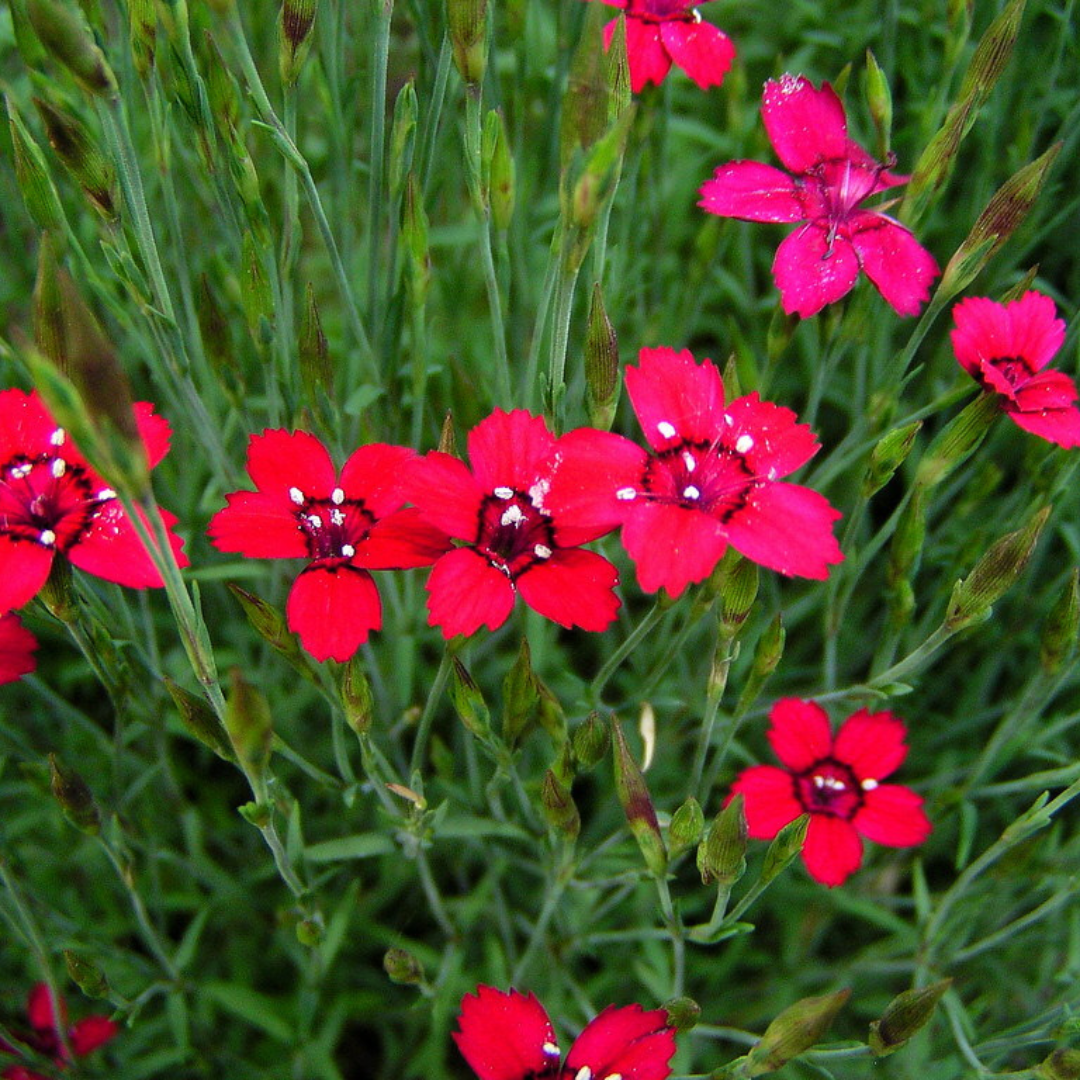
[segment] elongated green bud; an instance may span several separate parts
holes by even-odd
[[[653,875],[666,874],[667,855],[652,799],[641,771],[630,752],[618,721],[613,716],[611,722],[612,741],[614,753],[614,770],[616,791],[632,832],[643,855],[646,865]]]
[[[65,765],[54,752],[48,756],[50,771],[50,784],[53,796],[59,804],[65,816],[76,828],[89,835],[97,835],[100,831],[100,815],[90,790],[80,775],[74,770]]]
[[[52,56],[69,71],[83,89],[94,96],[116,97],[117,84],[113,73],[80,12],[60,0],[27,0],[27,14],[41,42]]]
[[[905,991],[895,997],[886,1008],[880,1019],[870,1023],[868,1042],[873,1053],[879,1057],[889,1055],[902,1047],[930,1021],[941,998],[951,985],[953,979],[945,979],[925,987]]]
[[[227,373],[228,378],[221,380],[222,385],[227,386],[243,381],[237,359],[237,352],[233,345],[229,321],[211,285],[207,273],[202,273],[197,284],[197,298],[196,311],[200,334],[206,355],[218,373]]]
[[[668,839],[669,858],[674,859],[677,855],[700,842],[704,829],[704,815],[701,807],[696,798],[691,796],[678,808],[672,817],[668,832]]]
[[[991,394],[982,394],[971,402],[938,433],[922,458],[917,469],[915,483],[922,488],[931,488],[941,483],[975,451],[983,440],[999,410],[995,396]]]
[[[504,711],[503,718],[503,737],[508,745],[513,746],[535,720],[540,700],[539,688],[531,663],[531,653],[527,639],[523,637],[515,662],[505,677],[503,684]]]
[[[901,515],[890,546],[889,558],[886,569],[886,579],[892,589],[910,579],[918,563],[924,543],[926,527],[924,490],[916,485],[909,500]]]
[[[371,728],[375,714],[375,704],[371,685],[363,666],[363,661],[360,654],[356,653],[345,666],[341,677],[340,695],[345,718],[351,729],[358,735],[365,735]]]
[[[12,143],[14,168],[19,189],[31,219],[40,230],[49,232],[61,230],[64,219],[59,197],[47,167],[44,154],[29,132],[11,99],[5,97]]]
[[[759,573],[757,563],[736,554],[733,561],[728,566],[719,587],[721,601],[720,610],[721,635],[730,639],[736,636],[742,628],[756,601],[759,585]]]
[[[486,115],[482,137],[482,171],[483,183],[486,194],[485,201],[490,207],[492,221],[498,230],[505,231],[510,226],[515,201],[515,168],[504,120],[501,111],[492,110]]]
[[[1045,507],[1036,513],[1022,529],[1007,535],[995,543],[978,562],[966,579],[958,583],[952,593],[944,624],[949,629],[955,631],[982,620],[989,615],[993,604],[1014,584],[1028,562],[1050,512],[1051,507]]]
[[[781,613],[777,612],[758,639],[749,675],[737,702],[736,715],[741,716],[749,709],[778,665],[783,653],[786,640],[786,632],[782,619]]]
[[[96,210],[110,222],[118,215],[115,191],[115,172],[111,164],[97,147],[88,130],[74,117],[40,98],[34,97],[33,101],[45,127],[48,140],[58,158],[82,189]]]
[[[456,655],[452,660],[452,668],[449,695],[454,708],[461,722],[470,733],[478,738],[485,739],[491,736],[490,712],[479,687],[462,661]]]
[[[411,161],[412,153],[412,143],[417,123],[418,105],[414,82],[411,78],[400,90],[395,101],[391,129],[388,160],[388,176],[390,192],[396,197],[400,192]]]
[[[274,306],[272,292],[258,244],[251,231],[245,231],[242,244],[243,273],[241,279],[241,299],[249,329],[257,344],[265,347],[274,337]]]
[[[594,145],[610,127],[609,108],[609,86],[602,37],[606,18],[602,10],[589,4],[582,27],[582,35],[571,59],[567,88],[564,96],[560,135],[560,155],[564,171],[576,146],[587,150]]]
[[[1056,674],[1076,645],[1080,620],[1080,589],[1078,585],[1078,571],[1074,569],[1066,588],[1051,609],[1044,626],[1040,644],[1040,665],[1047,675]]]
[[[591,426],[609,431],[613,423],[620,390],[620,369],[617,336],[604,307],[600,282],[595,282],[589,309],[584,349],[587,407]]]
[[[802,851],[810,818],[808,814],[803,814],[780,830],[767,849],[760,877],[762,883],[770,882],[789,866]]]
[[[383,958],[383,966],[384,970],[392,982],[399,985],[421,985],[424,981],[424,972],[421,963],[411,952],[399,947],[395,947],[387,950]]]
[[[886,77],[871,50],[867,48],[866,57],[866,95],[869,111],[876,131],[876,158],[881,161],[887,160],[890,152],[891,132],[893,113],[891,93]]]
[[[292,86],[296,82],[311,45],[311,36],[317,12],[317,0],[284,0],[279,19],[280,42],[279,47],[279,65],[282,82],[285,86]]]
[[[228,737],[216,715],[203,698],[189,692],[168,676],[163,676],[163,682],[176,707],[182,725],[193,737],[224,760],[235,763],[237,759]]]
[[[850,990],[844,989],[832,994],[805,998],[786,1009],[770,1023],[760,1041],[747,1056],[749,1068],[745,1075],[753,1077],[776,1071],[789,1061],[814,1046],[822,1039],[837,1014],[850,997]]]
[[[418,307],[425,303],[431,277],[431,266],[428,233],[428,218],[423,205],[422,188],[415,174],[410,173],[406,182],[402,211],[402,234],[409,260],[409,286],[413,304]]]
[[[231,675],[231,689],[226,704],[224,721],[228,736],[241,766],[252,785],[258,806],[266,805],[265,789],[273,739],[273,730],[269,706],[263,694],[245,680],[239,669],[234,668]]]
[[[39,247],[37,272],[33,296],[33,319],[34,339],[39,349],[65,375],[69,369],[67,353],[67,338],[63,296],[59,276],[60,269],[56,256],[55,244],[51,233],[43,233]]]
[[[541,802],[545,818],[551,828],[571,841],[575,841],[580,831],[581,822],[578,809],[573,799],[569,785],[560,782],[553,770],[549,769],[545,772],[541,785]]]
[[[744,875],[746,867],[745,854],[748,842],[748,831],[742,794],[738,793],[715,817],[705,838],[698,848],[697,865],[703,884],[717,883],[721,888],[729,888]]]
[[[298,352],[301,378],[309,400],[315,400],[320,389],[329,396],[333,394],[333,372],[327,337],[324,333],[312,283],[308,282],[305,293],[305,300],[301,322]]]
[[[447,29],[457,70],[468,87],[475,88],[482,82],[487,62],[487,12],[488,0],[446,0]]]
[[[575,729],[572,739],[572,747],[575,761],[579,769],[587,770],[592,768],[607,755],[610,742],[610,729],[596,711],[588,714],[584,721]]]
[[[86,997],[96,1000],[106,998],[109,994],[109,983],[103,971],[94,961],[82,954],[66,948],[63,952],[66,967],[69,975]]]
[[[157,17],[154,0],[127,0],[129,16],[129,34],[135,70],[141,80],[145,82],[153,69],[155,60]]]
[[[882,489],[892,478],[911,452],[917,435],[922,426],[922,421],[915,421],[890,431],[877,443],[872,452],[862,488],[863,498],[868,499]]]
[[[605,53],[606,65],[605,74],[608,86],[608,122],[613,123],[632,103],[632,87],[628,60],[625,15],[621,14],[617,18],[615,28]]]
[[[230,581],[227,587],[240,604],[252,628],[278,653],[290,661],[295,661],[302,655],[295,635],[287,627],[285,619],[278,609],[255,594]]]

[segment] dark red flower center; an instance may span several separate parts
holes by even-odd
[[[734,448],[723,446],[717,441],[711,442],[686,440],[665,449],[646,463],[641,483],[648,498],[689,509],[700,510],[725,523],[745,505],[750,493],[761,479],[747,463],[746,454],[753,448],[754,440],[748,433],[738,436]],[[617,492],[617,497],[629,499],[639,494],[631,490]]]
[[[552,518],[534,504],[528,495],[507,487],[499,487],[483,499],[478,517],[476,548],[494,566],[513,580],[538,563],[550,559],[556,548]]]
[[[335,488],[329,498],[307,497],[299,488],[290,488],[290,497],[297,508],[294,512],[298,526],[307,543],[309,555],[313,560],[328,559],[351,559],[377,519],[365,507],[362,500],[347,498],[342,488]]]
[[[1027,358],[1022,356],[994,358],[985,362],[1002,375],[1005,379],[1014,389],[1018,389],[1032,378],[1035,373],[1033,366]],[[987,387],[986,380],[983,376],[980,380]],[[988,389],[997,389],[988,385]]]
[[[844,226],[855,211],[877,188],[882,173],[892,166],[894,161],[869,166],[844,158],[822,160],[810,167],[799,186],[808,218],[820,218],[827,227],[830,248],[837,234],[844,235]]]
[[[657,23],[678,20],[697,21],[701,18],[696,11],[690,7],[690,0],[631,0],[627,12],[628,16],[648,22],[653,22]]]
[[[831,758],[824,758],[803,772],[794,776],[795,794],[804,810],[812,814],[825,814],[850,820],[863,803],[863,788],[848,765]]]
[[[78,542],[102,506],[116,497],[114,490],[102,486],[84,465],[70,462],[58,455],[42,454],[32,457],[18,454],[0,467],[0,533],[13,540],[31,542],[64,552]],[[63,430],[58,428],[53,437],[59,447],[64,441]]]

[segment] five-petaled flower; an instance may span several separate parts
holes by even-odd
[[[38,642],[32,633],[24,628],[18,616],[10,612],[0,617],[0,684],[12,682],[35,670],[34,652],[38,646]]]
[[[906,182],[907,177],[896,175],[848,137],[844,107],[828,82],[818,89],[802,76],[787,75],[765,84],[761,114],[775,152],[791,174],[759,162],[737,161],[721,166],[701,188],[701,208],[718,215],[756,222],[805,223],[779,245],[772,268],[785,312],[807,318],[848,294],[862,269],[890,305],[901,315],[916,315],[929,296],[929,286],[939,269],[933,257],[920,245],[909,230],[879,210],[860,208],[865,199]]]
[[[568,433],[548,499],[553,510],[604,530],[622,525],[622,541],[635,564],[641,587],[651,593],[663,588],[673,597],[710,574],[729,544],[749,559],[785,574],[821,579],[843,558],[831,529],[839,515],[823,496],[807,488],[779,480],[805,463],[819,448],[814,436],[788,409],[760,400],[756,393],[726,403],[721,376],[710,360],[698,365],[689,350],[643,348],[638,367],[626,368],[626,386],[652,453],[620,435],[583,428]]]
[[[310,560],[290,590],[286,611],[289,628],[298,634],[305,649],[318,660],[347,661],[381,623],[381,603],[370,569],[403,569],[431,564],[449,546],[446,536],[422,522],[414,509],[402,509],[405,501],[400,482],[404,465],[416,455],[408,448],[383,444],[363,445],[350,456],[339,477],[328,451],[316,437],[306,432],[269,429],[250,438],[246,468],[257,490],[227,494],[227,506],[212,518],[209,528],[211,539],[220,550],[257,558],[302,558]]]
[[[625,11],[627,51],[632,91],[638,94],[648,83],[661,84],[674,62],[702,89],[720,85],[735,55],[735,49],[727,35],[710,23],[702,20],[691,0],[601,0]],[[617,21],[611,21],[604,29],[605,47],[610,47]]]
[[[462,1054],[480,1080],[666,1080],[671,1072],[669,1063],[675,1052],[675,1033],[664,1010],[643,1010],[638,1004],[624,1007],[609,1006],[585,1026],[563,1061],[550,1018],[535,996],[514,990],[505,993],[481,984],[474,994],[463,997],[455,1040]]]
[[[77,568],[110,581],[136,588],[162,586],[162,580],[116,494],[89,465],[64,430],[55,423],[36,392],[9,389],[0,392],[0,614],[27,604],[46,583],[56,553],[64,554]],[[150,467],[154,467],[169,451],[170,425],[147,402],[134,405],[136,421]],[[180,549],[183,542],[170,532],[171,545],[180,565],[187,565]],[[162,510],[163,521],[170,530],[177,518]]]
[[[472,634],[483,625],[494,631],[508,619],[518,593],[532,609],[563,626],[599,631],[609,626],[621,603],[613,591],[618,579],[615,567],[600,555],[579,548],[609,529],[583,526],[573,513],[552,512],[546,500],[555,459],[569,456],[542,419],[523,410],[495,411],[469,433],[467,449],[472,470],[454,456],[434,451],[408,466],[407,495],[427,521],[464,544],[440,557],[427,582],[429,623],[440,627],[445,638]]]
[[[862,855],[861,836],[886,846],[907,847],[922,844],[932,831],[919,795],[907,787],[879,782],[897,769],[907,756],[906,729],[902,721],[889,712],[872,714],[863,708],[848,718],[833,738],[828,716],[817,703],[792,698],[779,700],[771,709],[768,739],[784,768],[766,765],[751,767],[738,775],[728,799],[742,792],[750,837],[772,840],[781,828],[805,813],[811,815],[802,854],[809,874],[816,880],[830,887],[839,885],[860,866]]]
[[[1048,441],[1066,447],[1080,446],[1080,410],[1076,407],[1077,389],[1072,379],[1060,371],[1044,369],[1063,344],[1065,325],[1057,316],[1053,299],[1031,290],[1019,299],[1002,305],[987,298],[966,298],[953,308],[955,327],[950,334],[957,361],[984,389],[999,396],[1003,411],[1020,427]]]
[[[31,989],[27,1003],[27,1013],[31,1031],[14,1033],[21,1045],[40,1057],[49,1059],[61,1069],[69,1056],[58,1031],[64,1031],[71,1054],[77,1057],[85,1056],[112,1039],[118,1033],[117,1025],[107,1017],[99,1015],[88,1016],[68,1027],[67,1004],[59,998],[59,1022],[54,1011],[51,993],[46,983],[38,983]],[[16,1064],[5,1067],[0,1075],[5,1080],[45,1080],[41,1075],[23,1065]],[[20,1055],[20,1050],[0,1039],[0,1054]]]

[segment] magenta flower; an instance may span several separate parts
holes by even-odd
[[[0,684],[12,682],[35,670],[36,663],[32,653],[38,648],[38,642],[32,633],[24,628],[18,616],[12,613],[8,613],[0,617]]]
[[[785,75],[764,85],[762,116],[776,154],[792,175],[760,162],[737,161],[721,166],[701,188],[699,206],[716,215],[760,222],[805,222],[782,242],[773,261],[773,274],[785,312],[807,318],[849,293],[862,269],[891,306],[901,315],[916,315],[929,296],[929,285],[939,271],[934,259],[904,226],[880,211],[860,208],[865,199],[906,182],[907,177],[893,174],[848,137],[844,107],[828,82],[818,90],[802,76]]]
[[[1055,370],[1043,370],[1063,344],[1066,324],[1057,317],[1054,302],[1048,297],[1030,290],[1021,298],[1003,305],[986,298],[966,298],[953,308],[955,327],[950,333],[957,361],[985,390],[999,395],[1002,409],[1018,426],[1048,441],[1066,447],[1080,446],[1080,410],[1076,407],[1077,389],[1071,377]]]
[[[742,792],[749,835],[759,839],[773,839],[781,828],[806,812],[810,819],[802,854],[808,872],[816,881],[831,887],[840,884],[861,865],[863,837],[890,847],[909,847],[924,843],[932,828],[923,810],[921,797],[906,786],[879,783],[901,765],[907,754],[905,724],[889,712],[872,714],[863,709],[849,717],[841,726],[834,739],[827,713],[814,702],[790,698],[777,701],[770,713],[769,743],[785,768],[763,765],[744,770],[732,786],[732,795]]]
[[[506,993],[482,984],[474,995],[466,994],[462,1000],[458,1031],[452,1033],[461,1053],[479,1080],[649,1080],[666,1080],[671,1071],[670,1062],[676,1051],[674,1031],[664,1010],[643,1010],[638,1004],[622,1007],[609,1006],[588,1023],[568,1051],[564,1064],[550,1018],[536,997],[512,989]]]
[[[729,38],[718,28],[702,19],[690,0],[601,0],[624,11],[626,16],[627,50],[632,92],[639,93],[648,83],[661,84],[674,62],[702,89],[720,85],[735,55],[735,50]],[[609,47],[617,24],[614,19],[604,29],[605,48]]]
[[[552,512],[545,501],[555,458],[564,456],[563,444],[550,433],[543,418],[523,410],[495,411],[470,432],[467,447],[472,470],[456,457],[432,451],[408,467],[407,495],[428,522],[464,544],[440,557],[427,581],[429,624],[440,627],[445,638],[475,633],[482,625],[494,631],[507,620],[518,594],[534,610],[563,626],[598,631],[608,627],[621,603],[612,590],[618,581],[616,569],[603,557],[579,547],[608,530],[583,527],[573,514]]]
[[[381,623],[381,603],[370,569],[406,569],[431,564],[450,543],[443,534],[420,521],[416,511],[402,508],[401,470],[416,454],[404,447],[381,444],[362,446],[350,456],[339,477],[327,450],[317,438],[303,431],[268,430],[249,439],[247,470],[257,490],[227,494],[227,507],[216,514],[208,527],[212,541],[220,550],[257,558],[301,558],[310,560],[290,590],[286,611],[288,627],[298,635],[305,649],[318,660],[347,661]]]
[[[161,578],[115,493],[89,465],[63,429],[54,422],[37,393],[11,389],[0,392],[0,614],[27,604],[45,584],[56,554],[64,555],[78,568],[109,581],[136,588],[161,587]],[[155,414],[151,404],[137,403],[133,409],[150,468],[156,466],[169,450],[170,424]],[[181,540],[170,533],[171,545],[180,565],[186,565]],[[161,516],[170,531],[177,519],[164,510]]]
[[[729,544],[749,559],[785,574],[821,579],[843,558],[831,529],[839,514],[817,491],[779,480],[808,461],[819,447],[808,426],[795,423],[795,413],[750,395],[726,403],[721,376],[710,360],[698,365],[689,350],[643,348],[637,366],[626,368],[626,386],[652,453],[620,435],[584,428],[569,432],[560,442],[563,451],[548,500],[553,510],[600,530],[622,526],[622,541],[635,564],[641,588],[651,593],[663,588],[673,597],[710,574]]]

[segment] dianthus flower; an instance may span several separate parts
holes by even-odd
[[[117,1025],[107,1017],[98,1015],[88,1016],[68,1027],[67,1005],[61,997],[59,1001],[60,1018],[57,1022],[49,989],[45,983],[38,983],[32,989],[28,997],[27,1008],[28,1019],[32,1030],[28,1033],[16,1032],[20,1042],[40,1056],[51,1058],[58,1068],[63,1068],[67,1054],[57,1032],[58,1027],[66,1028],[66,1037],[72,1054],[77,1057],[85,1056],[112,1039],[118,1033]],[[6,1066],[0,1075],[4,1080],[45,1080],[42,1076],[22,1065]],[[0,1054],[19,1055],[17,1049],[0,1040]]]
[[[210,521],[209,534],[217,549],[256,558],[301,558],[309,560],[290,591],[286,611],[288,625],[299,637],[305,649],[318,660],[347,661],[381,623],[381,603],[370,569],[407,569],[431,564],[448,546],[447,537],[422,522],[415,511],[404,507],[400,473],[415,452],[405,447],[377,443],[361,447],[350,456],[339,477],[327,448],[310,433],[271,429],[250,437],[246,468],[257,490],[228,493],[227,506]]]
[[[621,603],[612,590],[619,580],[614,566],[599,555],[579,547],[603,534],[608,528],[583,527],[574,514],[553,512],[545,501],[555,460],[567,456],[543,419],[523,410],[495,411],[468,434],[468,454],[472,469],[453,456],[435,451],[414,462],[408,469],[407,495],[427,521],[464,544],[440,557],[427,582],[429,624],[440,627],[445,638],[472,634],[483,625],[494,631],[508,619],[518,593],[532,609],[563,626],[598,631],[610,625]]]
[[[1053,299],[1031,290],[1019,299],[1003,304],[984,298],[966,298],[953,308],[955,327],[950,334],[957,361],[985,390],[998,395],[1004,412],[1020,427],[1048,441],[1066,447],[1080,446],[1080,410],[1076,407],[1077,389],[1071,377],[1055,370],[1043,370],[1063,344],[1066,324],[1057,317]]]
[[[0,684],[12,682],[35,670],[36,664],[32,654],[38,648],[38,642],[32,633],[24,628],[18,616],[12,613],[8,613],[0,617]]]
[[[462,1054],[480,1080],[666,1080],[671,1072],[669,1063],[675,1052],[675,1033],[664,1010],[645,1011],[638,1005],[622,1007],[609,1006],[586,1025],[567,1053],[564,1064],[549,1016],[534,995],[512,990],[506,993],[481,984],[474,995],[465,995],[462,1002],[458,1031],[452,1034]]]
[[[762,116],[775,152],[792,175],[760,162],[737,161],[721,166],[702,187],[700,206],[710,213],[749,221],[782,223],[805,222],[778,247],[772,269],[785,312],[807,318],[848,294],[862,269],[889,304],[901,315],[916,315],[929,296],[929,285],[939,271],[935,260],[903,225],[880,211],[860,208],[865,199],[906,182],[908,178],[889,172],[892,161],[881,165],[848,136],[844,106],[828,82],[818,89],[802,76],[785,75],[764,85]]]
[[[921,797],[907,787],[879,782],[898,768],[907,755],[905,724],[890,712],[872,714],[863,709],[848,718],[833,738],[828,716],[817,703],[790,698],[777,701],[770,713],[769,743],[785,768],[766,765],[752,767],[742,772],[732,786],[732,795],[742,792],[749,836],[760,839],[772,839],[786,825],[806,812],[810,819],[802,854],[808,872],[815,880],[830,887],[842,884],[862,863],[862,837],[890,847],[909,847],[924,843],[932,828],[923,810]]]
[[[691,0],[601,0],[625,11],[627,51],[632,91],[637,94],[649,83],[660,84],[666,76],[673,62],[702,89],[720,85],[735,55],[735,49],[727,35],[710,23],[702,20]],[[616,27],[616,20],[604,27],[605,47],[609,47]]]
[[[785,574],[824,579],[830,564],[843,560],[831,528],[839,513],[816,491],[779,480],[805,463],[820,448],[808,426],[796,423],[793,411],[761,400],[756,393],[726,403],[721,376],[710,360],[698,365],[688,350],[642,348],[638,366],[626,369],[626,387],[652,453],[620,435],[583,428],[567,433],[549,498],[552,509],[601,530],[622,526],[622,541],[635,565],[641,587],[649,593],[664,588],[673,597],[710,574],[729,544],[747,558]]]
[[[58,552],[86,572],[122,585],[138,588],[163,586],[162,580],[116,494],[89,465],[64,430],[55,423],[36,392],[9,389],[0,392],[0,613],[24,606],[42,589]],[[136,403],[134,414],[150,467],[156,466],[169,450],[170,426],[148,403]],[[187,565],[180,549],[183,541],[170,533],[170,541],[180,565]],[[162,510],[162,519],[170,530],[178,519]]]

